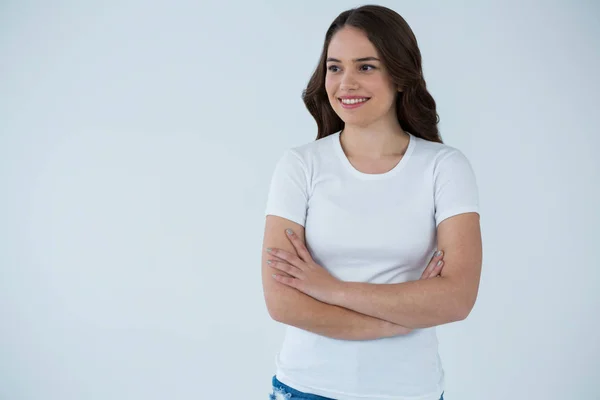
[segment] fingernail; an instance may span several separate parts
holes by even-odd
[[[267,248],[266,251],[270,253],[272,250],[271,248]]]
[[[442,255],[442,251],[440,250],[439,250],[435,253],[435,257],[438,257]]]
[[[440,266],[442,264],[442,260],[439,260],[436,265],[436,266]]]
[[[289,235],[292,235],[293,233],[294,232],[290,229],[286,229],[286,233]]]

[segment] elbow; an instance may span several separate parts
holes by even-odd
[[[470,313],[470,311],[466,309],[460,309],[458,313],[456,313],[454,320],[451,322],[456,322],[465,320],[468,316]]]
[[[270,299],[266,298],[265,301],[267,310],[269,315],[274,321],[282,323],[284,318],[285,313],[283,308],[281,302],[276,301],[276,299]]]
[[[270,317],[275,321],[281,323],[283,318],[280,311],[275,309],[272,309],[268,307],[267,309]]]
[[[469,315],[474,307],[476,299],[475,298],[471,299],[470,299],[464,303],[461,307],[458,307],[457,317],[457,321],[465,320]]]
[[[266,302],[266,307],[269,315],[271,319],[272,319],[275,321],[280,322],[280,310],[279,310],[273,305],[269,304],[269,302]]]

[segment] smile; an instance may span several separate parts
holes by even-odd
[[[351,109],[356,108],[361,106],[369,100],[369,98],[364,98],[346,99],[342,99],[338,98],[338,100],[341,104],[343,108],[347,109]]]

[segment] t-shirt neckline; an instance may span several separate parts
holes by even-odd
[[[401,170],[402,170],[408,161],[413,151],[416,144],[416,137],[409,132],[405,131],[409,136],[409,143],[404,155],[396,165],[389,171],[382,173],[373,174],[361,172],[354,167],[349,160],[343,150],[340,139],[341,134],[341,130],[333,134],[332,141],[336,152],[345,168],[352,174],[360,179],[375,180],[388,178],[397,174]]]

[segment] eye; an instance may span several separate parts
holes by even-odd
[[[368,64],[364,64],[360,67],[363,71],[367,71],[367,72],[371,70],[376,69],[376,67],[372,65]],[[326,69],[331,72],[337,72],[339,68],[337,66],[333,65],[330,66]],[[369,68],[370,69],[365,69],[365,68]]]

